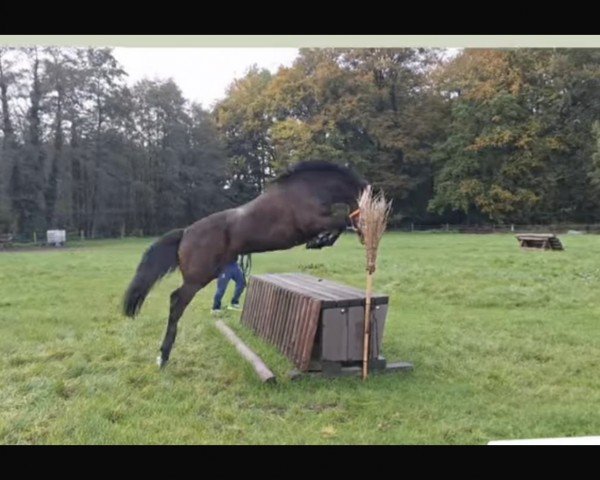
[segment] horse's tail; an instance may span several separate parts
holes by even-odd
[[[163,236],[149,247],[144,254],[135,275],[126,292],[123,303],[123,310],[124,314],[130,317],[134,317],[139,311],[149,291],[158,280],[178,267],[178,248],[184,232],[184,229],[177,229],[169,232]]]

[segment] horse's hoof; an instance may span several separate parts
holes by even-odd
[[[306,244],[306,248],[309,249],[321,249],[323,246],[321,242],[321,239],[316,240],[318,241],[312,240]]]
[[[162,356],[159,355],[156,360],[156,362],[159,368],[162,369],[167,365],[168,361],[169,360],[163,360]]]

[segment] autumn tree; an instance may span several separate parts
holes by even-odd
[[[265,69],[261,70],[254,66],[247,73],[243,78],[235,80],[229,87],[225,98],[216,105],[214,112],[217,126],[222,135],[230,158],[229,167],[230,180],[229,190],[240,202],[248,200],[261,193],[265,186],[267,178],[271,175],[276,153],[270,137],[270,131],[273,121],[268,111],[266,90],[271,80],[271,73]]]
[[[573,219],[575,212],[584,213],[588,199],[588,174],[591,164],[590,139],[593,117],[598,114],[598,53],[567,50],[523,50],[467,50],[439,72],[438,84],[451,109],[450,127],[447,137],[437,145],[434,152],[437,168],[435,195],[431,202],[431,208],[440,212],[448,209],[462,211],[468,218],[485,220],[523,222]]]

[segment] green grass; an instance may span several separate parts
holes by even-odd
[[[0,253],[0,443],[5,444],[481,444],[496,439],[600,435],[600,236],[562,236],[565,252],[524,252],[511,235],[388,234],[382,242],[375,290],[391,295],[382,351],[389,361],[412,361],[416,369],[410,373],[371,376],[365,384],[358,378],[288,380],[286,374],[294,366],[273,348],[261,342],[239,323],[239,313],[227,313],[226,322],[258,352],[279,377],[277,386],[262,385],[251,369],[217,330],[208,314],[215,284],[198,293],[182,319],[169,366],[160,372],[154,363],[165,328],[169,293],[180,283],[179,272],[167,278],[151,292],[139,317],[133,320],[121,316],[119,301],[149,240],[86,242],[84,247],[52,251]],[[301,248],[253,256],[253,273],[302,271],[360,287],[364,286],[364,251],[354,236],[347,235],[335,247],[312,252]]]

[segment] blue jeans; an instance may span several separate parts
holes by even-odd
[[[232,262],[224,267],[217,280],[217,290],[214,297],[213,306],[213,310],[219,310],[221,307],[221,301],[226,291],[226,289],[230,280],[234,280],[236,284],[235,290],[232,299],[231,303],[235,305],[238,304],[242,293],[246,285],[243,273],[237,262]]]

